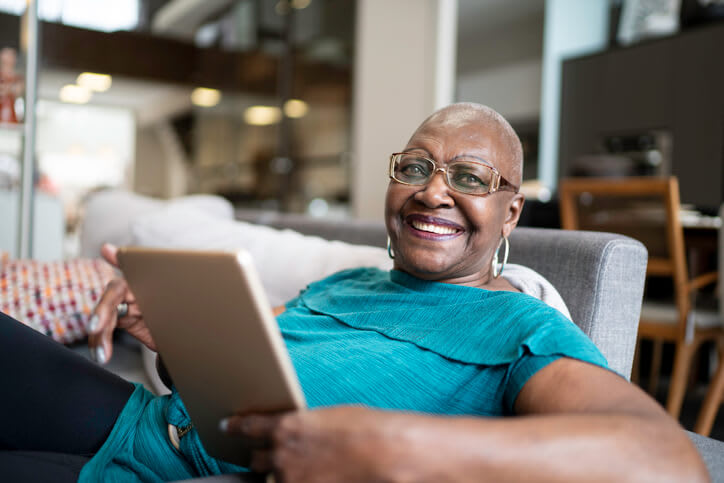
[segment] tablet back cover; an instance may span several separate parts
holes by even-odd
[[[130,247],[119,250],[119,263],[142,312],[159,351],[208,453],[216,458],[242,465],[248,464],[248,447],[239,439],[219,432],[219,421],[237,412],[272,412],[305,408],[304,397],[275,320],[250,257],[246,251],[234,253],[146,249]]]

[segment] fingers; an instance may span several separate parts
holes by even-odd
[[[270,440],[274,431],[282,415],[271,415],[249,414],[241,416],[233,416],[225,419],[220,422],[220,430],[229,434],[235,434],[254,439],[261,439]]]
[[[272,471],[274,467],[273,462],[273,455],[271,451],[267,450],[255,450],[251,452],[251,458],[249,464],[249,468],[253,471],[257,473],[267,473]]]
[[[118,249],[116,246],[109,243],[104,243],[101,248],[101,255],[106,261],[112,265],[117,268],[119,267],[117,256]]]
[[[255,414],[248,414],[246,415],[238,415],[223,419],[220,423],[220,430],[228,434],[242,436],[247,440],[251,447],[249,467],[252,471],[259,473],[271,473],[274,469],[274,451],[271,449],[273,444],[273,435],[284,414],[267,415]]]
[[[96,362],[103,364],[109,360],[112,354],[112,335],[117,323],[117,305],[125,300],[127,292],[127,286],[124,280],[120,279],[115,279],[108,283],[104,292],[95,308],[92,316],[89,322],[89,346],[91,351],[91,355]]]

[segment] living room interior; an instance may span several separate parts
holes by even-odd
[[[0,48],[5,48],[0,83],[12,98],[12,113],[0,116],[0,265],[28,258],[39,263],[97,258],[101,242],[132,243],[142,239],[155,246],[187,246],[173,235],[225,250],[230,245],[214,244],[210,233],[227,236],[213,224],[184,232],[182,208],[191,208],[190,220],[203,213],[224,223],[250,222],[304,232],[307,228],[354,222],[352,242],[375,246],[377,251],[354,255],[372,264],[383,264],[385,240],[381,228],[389,155],[398,151],[416,125],[437,108],[455,102],[477,102],[494,108],[512,124],[522,141],[525,161],[521,191],[527,197],[520,227],[564,229],[559,187],[563,179],[575,177],[614,179],[675,177],[678,187],[677,220],[684,242],[682,250],[689,282],[709,273],[708,284],[692,289],[684,325],[697,314],[711,313],[719,330],[724,324],[722,304],[724,173],[724,64],[718,60],[724,41],[724,1],[682,0],[655,7],[631,0],[177,0],[0,0]],[[696,430],[706,400],[715,409],[707,436],[724,442],[724,413],[719,408],[720,353],[724,350],[724,338],[717,334],[694,353],[678,417],[685,430]],[[676,357],[677,343],[639,337],[633,379],[666,407]],[[148,354],[121,334],[110,368],[157,391]],[[647,272],[645,300],[675,305],[676,282],[671,276]],[[64,327],[58,338],[85,355],[82,327]],[[611,224],[589,229],[621,233],[639,239],[652,253],[659,248],[653,239]],[[27,5],[37,6],[37,27],[33,29]],[[161,213],[178,217],[164,223]],[[309,243],[296,237],[287,243]]]

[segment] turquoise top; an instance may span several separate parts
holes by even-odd
[[[571,357],[607,368],[606,360],[580,329],[558,311],[525,294],[481,289],[421,280],[399,271],[386,272],[370,268],[345,270],[313,284],[286,305],[286,311],[277,319],[309,408],[345,404],[359,404],[371,407],[439,414],[498,416],[511,415],[518,392],[532,375],[559,357]],[[239,471],[243,469],[214,459],[206,454],[194,429],[182,438],[180,453],[169,443],[167,423],[182,427],[189,426],[190,420],[177,393],[164,397],[155,397],[138,385],[118,420],[110,436],[99,452],[83,469],[79,481],[147,481],[165,481]]]

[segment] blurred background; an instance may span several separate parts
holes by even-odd
[[[79,231],[89,197],[110,190],[132,195],[99,217],[125,231],[131,214],[123,215],[125,200],[139,201],[142,211],[152,202],[200,194],[218,195],[231,202],[237,219],[251,212],[285,212],[332,219],[382,220],[389,154],[402,148],[417,125],[436,109],[459,100],[488,104],[508,119],[519,134],[525,151],[523,192],[527,199],[520,225],[560,228],[558,183],[565,178],[677,177],[680,194],[677,229],[685,234],[689,277],[717,267],[724,181],[724,0],[0,0],[0,263],[4,259],[66,260],[83,255]],[[722,331],[722,310],[713,284],[684,310],[672,305],[671,314],[684,314],[678,324],[694,326],[686,312],[691,308],[709,308]],[[648,277],[646,298],[671,302],[675,288],[670,276],[663,281]],[[673,343],[640,346],[641,355],[657,354],[665,380],[672,367]],[[709,380],[717,364],[711,341],[692,370],[700,376],[693,383]],[[690,428],[704,392],[688,390],[682,418]],[[651,219],[651,210],[631,205],[624,216],[629,225],[639,224],[629,216],[633,207]],[[667,385],[656,388],[657,378],[652,378],[651,391],[664,403]],[[724,440],[724,417],[711,434]],[[653,218],[663,220],[664,206],[659,205]],[[642,364],[642,377],[655,371]],[[592,205],[585,192],[577,201]]]
[[[422,0],[38,0],[38,57],[34,180],[41,193],[57,199],[62,207],[64,231],[72,238],[85,195],[110,186],[165,199],[192,193],[219,193],[239,207],[380,219],[388,153],[401,148],[414,127],[435,108],[457,100],[489,104],[510,120],[523,141],[526,157],[524,190],[531,202],[523,223],[555,226],[557,207],[551,204],[559,177],[574,175],[676,175],[680,180],[682,202],[711,215],[722,201],[724,137],[724,64],[720,60],[724,39],[723,4],[714,0],[646,2],[611,0]],[[18,125],[8,117],[0,129],[0,189],[12,194],[19,184],[23,134],[25,57],[28,47],[24,24],[27,0],[0,0],[0,45],[17,53],[17,60],[4,59],[6,85],[18,88],[11,100]],[[14,236],[5,236],[2,249],[13,251]]]

